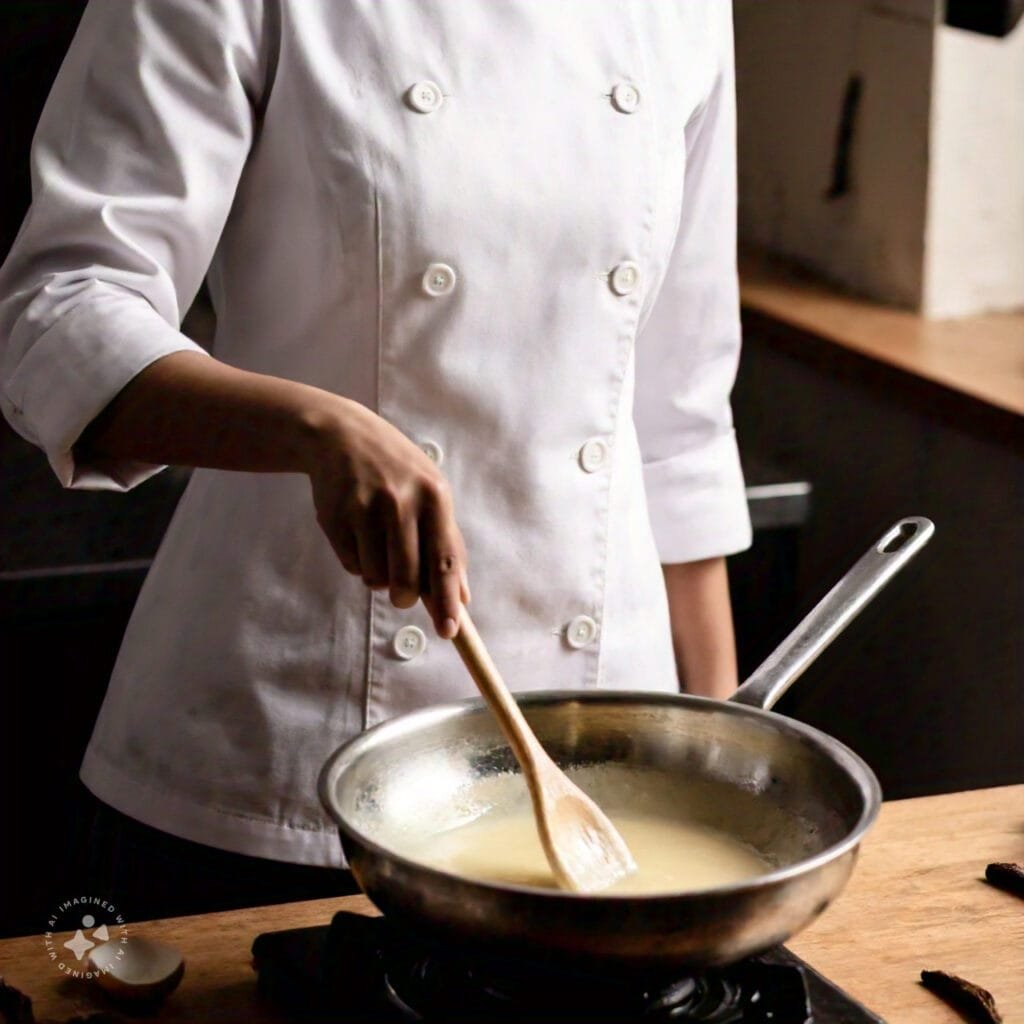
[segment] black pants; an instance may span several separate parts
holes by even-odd
[[[346,895],[359,891],[350,872],[335,868],[291,864],[223,851],[172,836],[140,823],[109,807],[91,795],[71,852],[68,878],[75,891],[108,899],[128,921],[134,921]]]

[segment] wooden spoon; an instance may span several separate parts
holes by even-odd
[[[625,842],[613,824],[594,802],[565,775],[544,750],[496,668],[467,611],[463,608],[460,614],[459,630],[453,641],[463,661],[495,716],[521,767],[529,789],[542,847],[560,888],[586,893],[600,891],[636,870],[636,864]]]

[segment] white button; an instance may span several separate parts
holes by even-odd
[[[443,463],[444,453],[440,445],[431,440],[425,440],[420,445],[421,449],[433,463],[439,466]]]
[[[607,458],[609,449],[607,444],[602,438],[592,438],[585,442],[580,448],[578,457],[581,468],[588,473],[594,473],[603,466]]]
[[[393,640],[393,648],[397,656],[404,660],[411,660],[423,653],[427,645],[427,639],[425,633],[418,626],[408,625],[399,629],[395,634]]]
[[[611,95],[612,104],[619,111],[626,114],[631,114],[637,110],[640,100],[640,94],[638,89],[634,84],[627,82],[619,82],[614,85]]]
[[[414,84],[406,93],[406,100],[408,104],[414,111],[425,114],[434,112],[443,104],[444,96],[439,86],[432,81],[426,80]]]
[[[446,264],[440,263],[431,263],[425,272],[422,281],[422,286],[425,293],[431,296],[442,296],[452,291],[456,283],[456,275],[454,270]]]
[[[596,639],[598,632],[598,625],[594,619],[585,615],[581,615],[574,618],[566,628],[566,639],[570,646],[577,649],[585,647]]]
[[[610,287],[617,295],[624,296],[629,294],[638,286],[640,275],[639,266],[631,261],[624,261],[614,268],[610,276]]]

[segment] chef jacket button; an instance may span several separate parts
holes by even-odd
[[[397,656],[403,660],[411,660],[423,653],[427,645],[427,638],[422,629],[413,625],[402,626],[393,636],[393,648]]]
[[[640,278],[640,271],[638,265],[631,261],[624,261],[613,268],[609,281],[612,291],[619,296],[629,295],[637,286]]]
[[[454,289],[456,282],[456,273],[449,265],[442,263],[431,263],[422,277],[422,286],[425,293],[433,297],[438,297],[449,293]]]
[[[586,615],[579,615],[570,622],[566,629],[566,640],[571,647],[579,649],[588,645],[596,639],[598,634],[598,625],[594,619]]]
[[[420,448],[435,465],[440,466],[444,458],[444,452],[440,445],[431,440],[427,440],[420,443]]]
[[[623,81],[615,84],[611,93],[611,100],[614,107],[620,112],[627,114],[631,114],[637,110],[640,102],[640,94],[638,88],[632,83]]]
[[[579,451],[578,458],[581,468],[588,473],[594,473],[603,466],[608,456],[609,448],[607,443],[601,438],[591,438],[582,445]]]
[[[415,83],[406,93],[406,100],[408,104],[414,111],[425,114],[433,112],[440,108],[444,101],[443,93],[437,83],[427,80]]]

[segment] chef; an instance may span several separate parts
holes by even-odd
[[[511,688],[686,690],[725,697],[737,681],[723,556],[748,546],[750,531],[728,400],[738,358],[733,68],[730,5],[726,0],[388,0],[92,0],[53,88],[33,142],[33,204],[0,275],[3,413],[22,435],[41,447],[64,487],[129,490],[171,463],[196,467],[137,602],[80,775],[106,808],[179,845],[307,866],[340,865],[340,845],[316,798],[316,776],[326,756],[346,739],[398,713],[475,693],[449,639],[472,580],[472,615]],[[178,330],[205,276],[218,319],[209,353]]]

